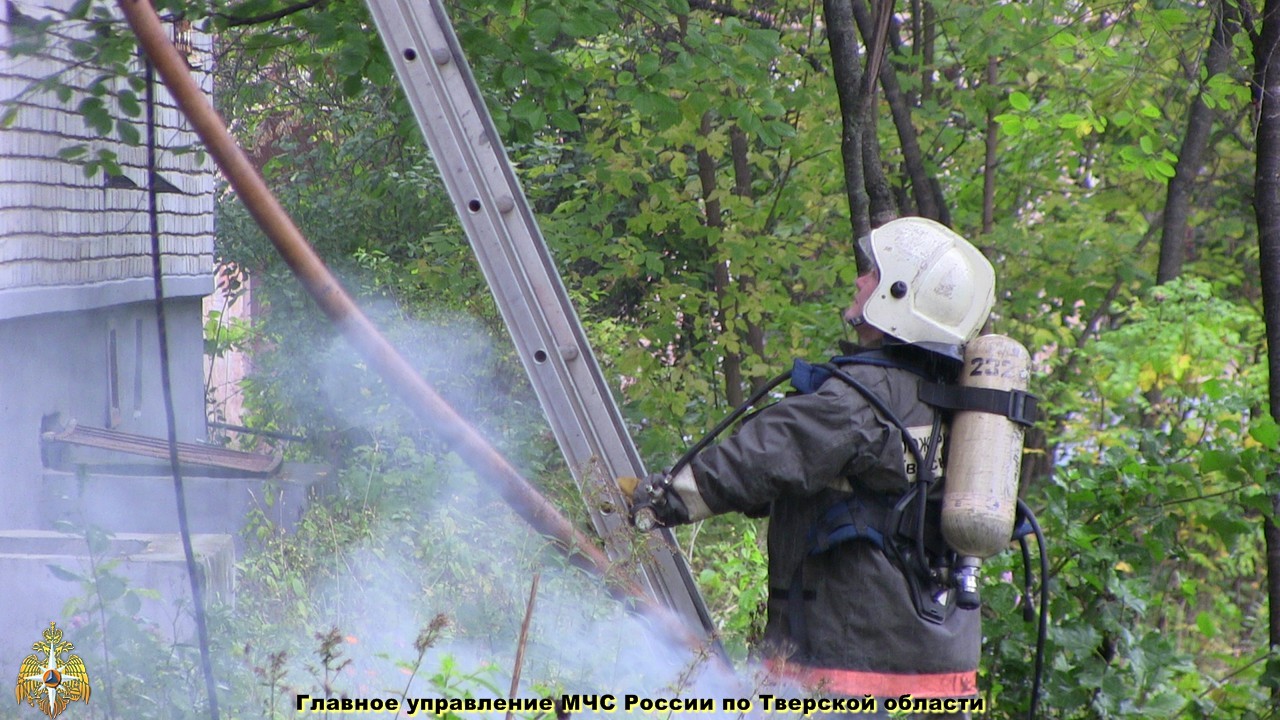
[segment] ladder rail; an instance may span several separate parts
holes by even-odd
[[[641,577],[649,593],[680,616],[686,626],[707,638],[714,638],[714,624],[671,531],[663,529],[658,542],[634,543],[625,510],[625,499],[613,479],[624,475],[644,476],[643,464],[570,300],[440,0],[366,0],[466,233],[586,506],[594,528],[612,561],[628,560],[635,548]]]

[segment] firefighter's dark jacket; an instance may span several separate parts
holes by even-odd
[[[770,594],[765,640],[770,650],[802,665],[863,672],[848,675],[873,677],[883,674],[910,685],[912,675],[942,674],[973,675],[978,665],[980,645],[980,611],[955,610],[939,625],[921,619],[915,611],[903,573],[878,549],[868,542],[852,542],[806,558],[807,536],[822,513],[854,487],[898,496],[908,488],[902,432],[879,415],[858,392],[839,379],[829,379],[814,393],[789,396],[761,411],[723,442],[699,453],[690,465],[699,498],[685,498],[704,515],[769,509],[768,543]],[[844,370],[882,399],[912,433],[927,437],[935,410],[917,399],[919,377],[904,369],[849,364]],[[788,603],[803,603],[803,638],[795,637]],[[805,562],[803,598],[788,586],[800,562]],[[681,497],[694,494],[687,487]]]

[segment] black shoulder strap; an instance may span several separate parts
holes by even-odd
[[[935,407],[950,410],[977,411],[1004,416],[1015,423],[1025,426],[1033,426],[1038,416],[1038,397],[1021,390],[1006,391],[987,388],[976,388],[957,385],[931,382],[926,382],[921,384],[918,396],[920,400]]]
[[[939,369],[928,361],[899,352],[890,353],[884,350],[869,350],[850,355],[837,356],[822,364],[815,364],[799,359],[794,360],[789,382],[798,393],[805,394],[816,392],[823,383],[834,376],[828,366],[863,365],[906,370],[927,381],[934,382],[939,380]]]
[[[831,368],[849,365],[865,365],[906,370],[923,379],[918,396],[921,401],[939,409],[954,411],[976,411],[1000,415],[1015,423],[1030,427],[1038,419],[1038,398],[1022,390],[1007,391],[985,388],[972,388],[945,381],[953,377],[938,355],[921,351],[912,353],[908,346],[894,346],[889,348],[865,351],[850,355],[837,356],[822,366],[795,359],[790,378],[792,386],[801,394],[816,392],[823,383],[837,374]]]

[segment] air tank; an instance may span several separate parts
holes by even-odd
[[[961,557],[957,569],[958,605],[974,609],[978,604],[977,573],[982,561],[1000,552],[1010,543],[1016,514],[1017,492],[1023,449],[1024,428],[1003,415],[984,411],[967,410],[958,412],[952,422],[942,513],[942,532],[949,546]],[[1030,362],[1029,353],[1020,343],[1004,335],[983,335],[967,344],[960,382],[961,386],[1005,391],[1025,391],[1028,385]]]

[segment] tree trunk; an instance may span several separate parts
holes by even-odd
[[[867,103],[862,126],[862,152],[864,179],[869,203],[869,218],[872,227],[877,227],[899,217],[897,202],[894,197],[893,187],[885,173],[877,130],[876,105]],[[873,86],[868,95],[874,96]]]
[[[869,202],[863,173],[861,68],[858,59],[858,47],[851,0],[822,0],[832,58],[832,64],[842,119],[841,147],[846,190],[854,239],[867,234],[871,231]]]
[[[1187,223],[1191,207],[1193,187],[1207,147],[1215,113],[1202,101],[1203,89],[1192,102],[1188,114],[1186,130],[1173,177],[1169,182],[1163,216],[1163,231],[1157,275],[1157,284],[1163,284],[1180,276],[1184,262],[1187,239]],[[1206,80],[1225,71],[1231,56],[1232,36],[1237,26],[1230,18],[1228,3],[1224,0],[1216,8],[1210,42],[1204,65]]]
[[[1277,526],[1276,517],[1280,515],[1280,495],[1272,495],[1271,500],[1271,516],[1264,518],[1264,536],[1267,560],[1267,573],[1269,608],[1269,643],[1273,655],[1271,661],[1275,663],[1275,651],[1280,645],[1280,595],[1280,543],[1280,527]],[[1273,713],[1280,708],[1280,687],[1273,687],[1271,693]]]
[[[934,50],[936,34],[936,14],[932,1],[926,0],[923,4],[924,16],[918,42],[922,45],[921,84],[920,98],[922,102],[931,99],[932,95],[935,54]]]
[[[705,210],[705,225],[710,228],[723,228],[722,209],[716,191],[717,161],[704,149],[697,152],[698,173]],[[744,400],[740,353],[726,351],[723,355],[722,369],[724,376],[726,401],[732,407],[738,407]],[[720,325],[720,333],[728,332],[727,319],[731,313],[727,299],[730,273],[727,261],[714,260],[713,283],[717,304],[715,315]],[[702,116],[700,134],[706,137],[712,132],[712,118],[709,112]]]
[[[1260,252],[1260,274],[1266,332],[1268,342],[1269,392],[1272,416],[1280,416],[1280,0],[1265,0],[1261,29],[1254,46],[1254,89],[1259,107],[1256,134],[1255,210]],[[1264,519],[1264,535],[1268,558],[1269,640],[1272,650],[1280,645],[1280,530],[1276,522],[1280,498],[1272,497],[1272,515]],[[1280,689],[1272,688],[1272,706],[1280,705]]]
[[[994,101],[987,113],[987,125],[985,139],[985,151],[982,216],[982,234],[989,234],[994,226],[995,167],[998,161],[997,155],[999,132],[998,124],[995,119],[996,111]],[[987,75],[986,80],[988,86],[994,88],[998,80],[998,59],[993,55],[988,57]]]
[[[927,170],[915,127],[912,121],[910,102],[901,90],[896,69],[891,62],[882,62],[879,69],[879,79],[894,122],[903,155],[904,169],[910,182],[916,214],[945,223],[945,202],[935,194],[936,186]],[[876,47],[875,25],[870,11],[864,1],[857,0],[852,6],[855,19],[866,47]]]
[[[730,142],[734,172],[734,195],[741,197],[752,197],[752,175],[749,160],[749,146],[746,134],[739,126],[735,125],[730,130]],[[765,352],[765,333],[760,323],[752,321],[743,314],[739,319],[745,326],[745,336],[746,344],[758,357],[763,357]],[[743,296],[751,296],[755,283],[755,277],[740,273],[739,286]],[[767,378],[753,376],[749,378],[753,392],[767,382]]]

